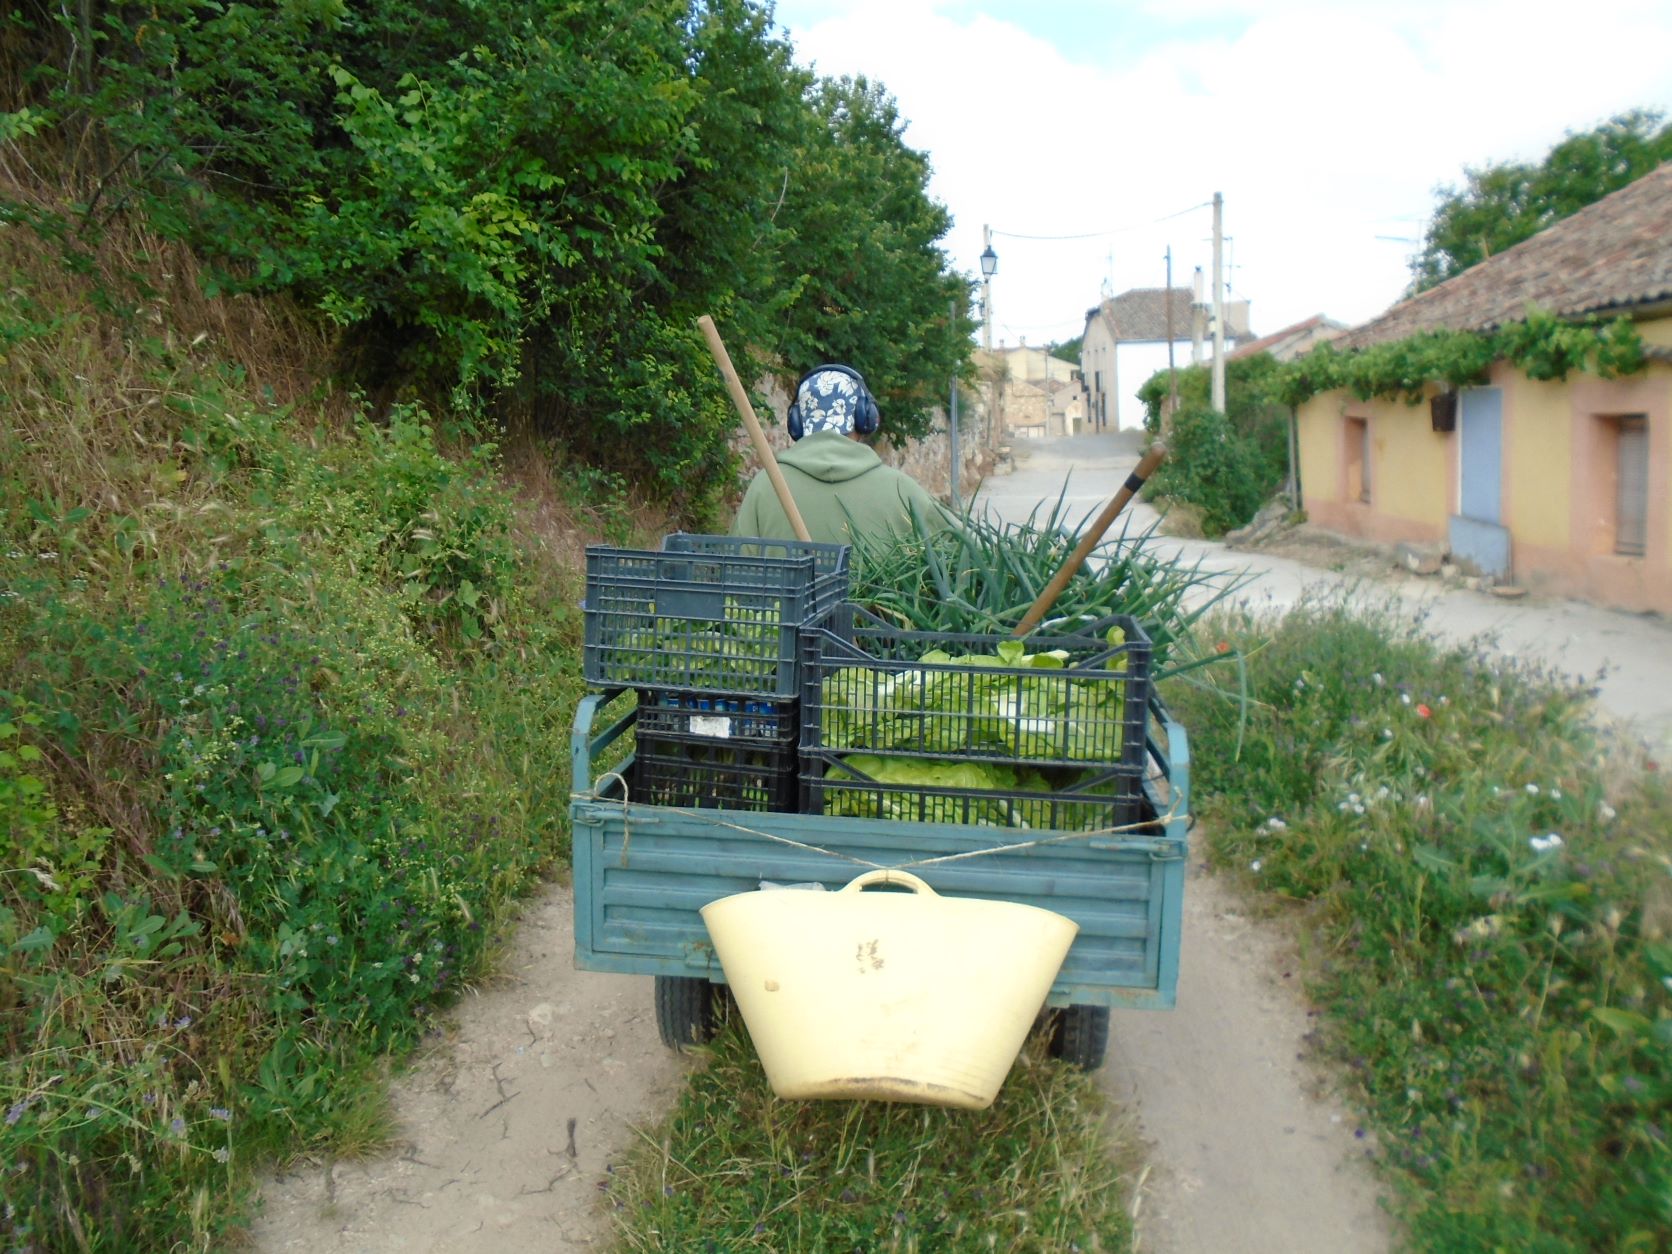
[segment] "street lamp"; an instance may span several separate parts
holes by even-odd
[[[990,282],[997,269],[997,255],[992,247],[990,227],[984,227],[984,236],[985,248],[980,257],[980,266],[983,277],[983,347],[986,352],[991,352],[991,327]]]

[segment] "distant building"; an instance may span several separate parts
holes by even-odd
[[[1243,343],[1227,355],[1227,360],[1233,361],[1267,352],[1278,361],[1289,361],[1303,354],[1315,345],[1340,336],[1347,330],[1346,324],[1325,317],[1319,314],[1269,335]]]
[[[1190,288],[1136,288],[1105,300],[1087,312],[1081,348],[1080,371],[1084,389],[1088,430],[1141,427],[1144,413],[1135,391],[1158,370],[1167,367],[1167,345],[1172,344],[1174,360],[1180,367],[1190,364],[1194,337],[1208,338],[1207,318],[1211,310],[1194,304]],[[1248,301],[1226,303],[1226,339],[1231,345],[1250,338]]]
[[[992,352],[989,366],[999,373],[998,407],[1004,430],[1027,436],[1053,436],[1074,434],[1085,413],[1078,368],[1071,362],[1054,356],[1045,348],[1024,344],[1014,347],[1001,346]]]

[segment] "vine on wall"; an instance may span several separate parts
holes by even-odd
[[[1484,382],[1493,363],[1502,359],[1536,380],[1561,380],[1577,370],[1609,379],[1638,372],[1645,366],[1644,344],[1631,318],[1566,320],[1546,311],[1531,308],[1525,320],[1488,332],[1442,330],[1421,333],[1402,340],[1343,352],[1324,344],[1282,368],[1277,391],[1284,404],[1299,405],[1321,393],[1344,388],[1360,399],[1397,396],[1414,405],[1425,399],[1425,385],[1436,382],[1459,388]]]

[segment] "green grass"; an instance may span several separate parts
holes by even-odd
[[[1592,726],[1588,688],[1503,660],[1483,642],[1446,646],[1397,611],[1354,612],[1337,603],[1310,603],[1271,621],[1222,615],[1209,630],[1246,658],[1251,709],[1244,725],[1235,692],[1213,693],[1214,675],[1176,686],[1169,696],[1191,732],[1197,796],[1204,801],[1213,858],[1293,918],[1312,957],[1310,992],[1326,1010],[1332,1047],[1379,1138],[1379,1161],[1396,1192],[1412,1248],[1440,1251],[1666,1250],[1672,1221],[1672,795],[1629,751]]]
[[[1041,1042],[1029,1044],[989,1111],[963,1112],[910,1104],[782,1101],[774,1097],[742,1026],[734,1021],[706,1051],[707,1056],[663,1126],[646,1131],[626,1161],[613,1169],[604,1198],[625,1250],[694,1253],[757,1250],[818,1254],[855,1251],[1018,1252],[1122,1251],[1131,1248],[1123,1162],[1111,1153],[1104,1101],[1092,1077],[1044,1057]]]

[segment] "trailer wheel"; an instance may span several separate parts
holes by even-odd
[[[719,1027],[721,990],[704,978],[656,976],[655,981],[655,1001],[657,1025],[662,1042],[670,1048],[680,1050],[692,1045],[704,1044],[713,1039]]]
[[[1053,1057],[1088,1071],[1098,1070],[1103,1064],[1108,1044],[1110,1016],[1108,1006],[1071,1005],[1058,1013],[1052,1028],[1048,1053]]]

